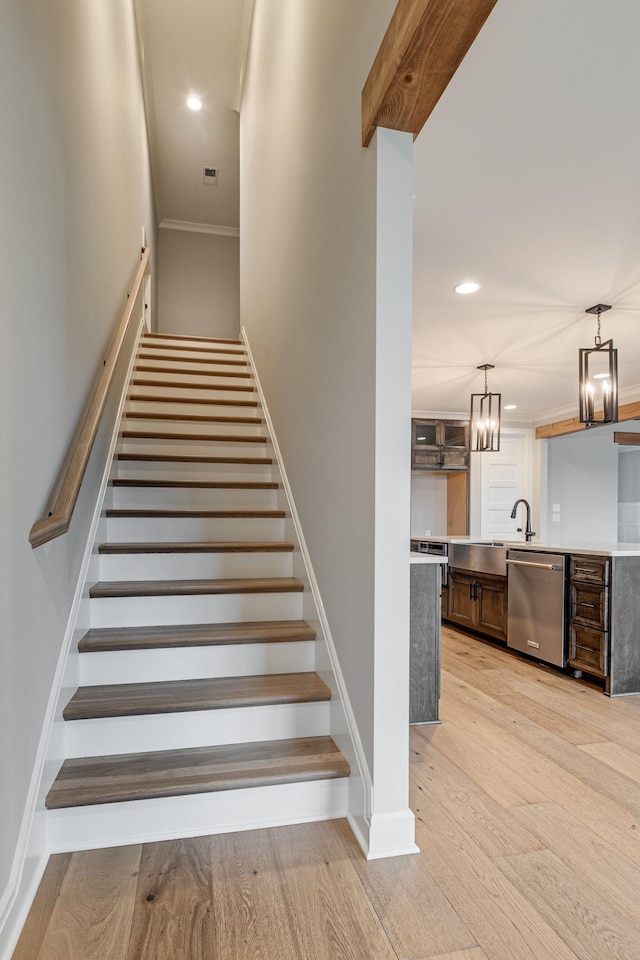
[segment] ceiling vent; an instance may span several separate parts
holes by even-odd
[[[217,185],[218,179],[218,168],[205,166],[203,169],[203,183],[206,185]]]

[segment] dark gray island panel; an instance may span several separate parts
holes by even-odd
[[[616,696],[640,693],[640,557],[618,557],[613,558],[611,617],[610,670],[606,691],[611,696]]]
[[[422,723],[439,722],[438,710],[440,691],[440,671],[441,567],[439,563],[417,563],[410,564],[410,723]]]

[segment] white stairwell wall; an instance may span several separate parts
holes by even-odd
[[[0,824],[0,957],[8,957],[47,857],[46,836],[41,816],[33,818],[46,742],[51,693],[65,639],[111,432],[100,432],[69,534],[33,551],[27,537],[32,524],[42,515],[67,447],[122,312],[139,257],[143,224],[150,246],[155,246],[155,230],[133,14],[129,0],[97,0],[88,4],[2,1],[0,36],[0,108],[4,131],[0,141],[0,176],[4,185],[0,269],[2,308],[1,393],[0,544],[0,758],[2,801]]]
[[[396,5],[395,1],[325,0],[320,4],[301,4],[296,0],[256,0],[250,51],[240,117],[241,157],[241,314],[261,378],[322,597],[373,786],[371,818],[359,821],[371,857],[415,851],[413,815],[408,805],[408,635],[410,480],[409,468],[411,280],[411,145],[399,134],[381,129],[369,149],[361,147],[362,89]]]

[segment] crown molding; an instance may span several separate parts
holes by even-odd
[[[159,228],[164,229],[168,229],[186,232],[214,235],[238,238],[240,234],[239,227],[234,227],[164,218],[159,224]]]

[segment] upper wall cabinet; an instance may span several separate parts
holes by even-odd
[[[411,470],[424,470],[461,471],[468,470],[469,456],[469,421],[424,419],[412,419],[412,442],[411,446],[412,456]]]

